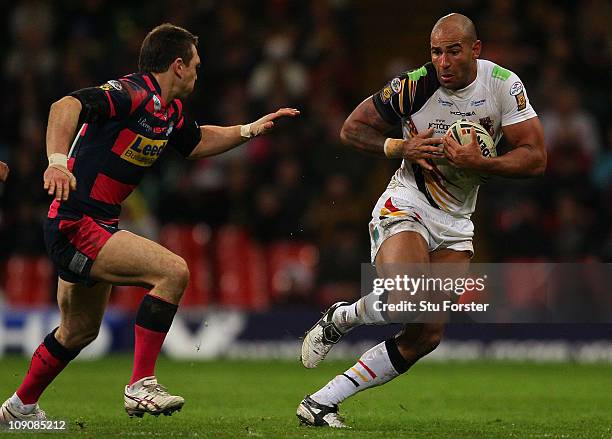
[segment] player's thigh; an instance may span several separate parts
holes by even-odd
[[[178,277],[182,278],[189,277],[185,261],[180,257],[157,243],[124,230],[122,230],[111,236],[99,253],[91,269],[90,276],[94,279],[117,285],[135,285],[150,288],[166,280],[170,277]]]
[[[111,284],[100,282],[90,287],[83,284],[70,283],[59,278],[57,297],[61,315],[61,324],[55,336],[61,344],[69,348],[80,347],[88,343],[97,336],[110,295]]]
[[[375,262],[376,266],[384,270],[386,264],[420,264],[429,262],[429,254],[427,242],[420,233],[413,231],[404,231],[395,234],[386,239],[381,245],[376,257]]]
[[[431,265],[431,273],[435,276],[445,278],[452,278],[463,277],[468,273],[471,256],[471,251],[459,251],[448,249],[441,249],[432,252],[430,255]]]

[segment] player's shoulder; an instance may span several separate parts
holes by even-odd
[[[131,73],[119,78],[117,82],[119,82],[123,85],[134,90],[141,90],[148,93],[150,92],[150,88],[147,83],[145,78],[145,74],[141,73]]]
[[[424,81],[433,82],[439,85],[437,81],[437,77],[436,73],[435,68],[431,62],[429,62],[418,68],[405,71],[398,75],[398,79],[402,80],[404,79],[408,79],[414,82],[420,81]]]
[[[478,59],[478,76],[485,82],[491,85],[499,86],[507,83],[511,84],[513,80],[517,79],[518,77],[514,72],[507,68],[485,59]]]

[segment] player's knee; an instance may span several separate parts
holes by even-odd
[[[172,261],[170,270],[169,271],[172,280],[176,287],[181,296],[187,286],[189,281],[190,274],[189,269],[186,262],[183,258],[179,256],[175,256]]]

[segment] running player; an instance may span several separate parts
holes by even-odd
[[[53,104],[50,111],[47,134],[48,167],[44,174],[44,188],[54,197],[45,226],[45,238],[48,252],[59,273],[57,293],[62,322],[44,340],[34,353],[28,372],[16,392],[0,408],[0,421],[44,419],[45,415],[37,403],[43,391],[79,352],[97,337],[112,285],[138,285],[149,289],[138,310],[135,323],[135,352],[132,374],[124,393],[125,409],[130,416],[169,414],[182,408],[185,399],[169,393],[157,382],[154,369],[157,358],[189,279],[189,272],[185,260],[156,243],[118,228],[120,204],[138,184],[146,171],[167,148],[173,148],[188,159],[196,159],[222,153],[272,129],[277,119],[300,114],[296,109],[283,108],[247,125],[225,127],[205,125],[200,126],[183,111],[182,99],[192,93],[200,64],[197,48],[198,39],[185,29],[169,24],[164,24],[152,30],[143,41],[139,59],[140,72],[107,82],[101,86],[79,90]]]
[[[1,161],[0,162],[0,182],[5,182],[8,177],[9,172],[9,168],[7,164]]]
[[[530,177],[542,174],[547,163],[540,122],[528,99],[524,86],[516,74],[489,61],[479,59],[481,45],[471,19],[459,14],[451,14],[441,18],[432,29],[430,42],[431,62],[416,70],[398,75],[377,93],[363,101],[346,120],[341,132],[342,141],[359,149],[393,158],[403,158],[402,165],[374,207],[370,224],[371,256],[380,277],[385,277],[385,268],[392,264],[420,264],[453,263],[465,272],[473,252],[473,226],[470,217],[475,207],[479,181],[469,176],[482,173],[511,177]],[[365,352],[356,364],[304,399],[298,406],[297,417],[308,425],[340,427],[345,426],[338,414],[338,404],[359,391],[386,383],[408,370],[415,362],[435,349],[441,341],[445,325],[442,321],[406,324],[399,334]],[[334,304],[304,337],[301,361],[306,368],[316,367],[343,335],[361,324],[387,324],[383,315],[373,308],[370,294],[351,304],[343,302]],[[462,146],[444,133],[456,119],[467,119],[482,124],[497,142],[504,135],[512,149],[504,155],[494,158],[483,158],[473,131],[471,142]],[[400,122],[405,139],[386,138],[384,133]],[[438,160],[442,151],[448,163],[444,164]]]

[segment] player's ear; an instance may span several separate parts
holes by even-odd
[[[183,74],[183,70],[185,66],[183,61],[182,58],[178,58],[174,60],[174,61],[171,65],[171,67],[176,76],[180,79],[182,79]]]
[[[473,57],[475,59],[480,57],[482,46],[481,40],[477,40],[473,43],[472,47],[472,51]]]

